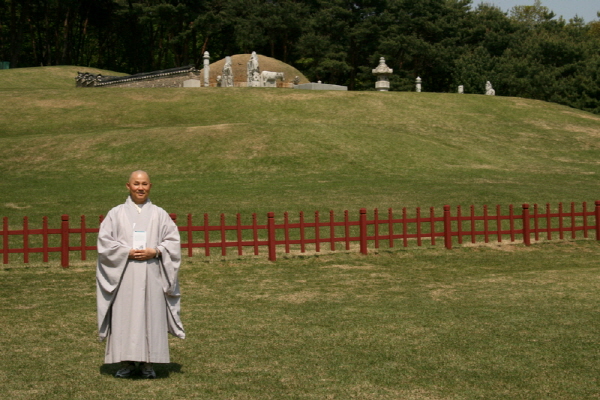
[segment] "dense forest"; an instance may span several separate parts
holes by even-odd
[[[371,72],[382,56],[394,71],[391,81],[391,90],[413,90],[415,78],[421,76],[425,92],[455,92],[458,85],[464,85],[465,93],[484,93],[486,81],[491,81],[497,94],[547,100],[600,114],[600,21],[586,21],[576,18],[565,22],[537,0],[530,6],[516,6],[507,13],[488,3],[475,4],[470,0],[150,0],[0,0],[0,61],[9,61],[12,67],[59,65],[80,65],[130,73],[144,72],[192,64],[201,67],[203,51],[209,50],[212,62],[232,54],[256,52],[287,62],[302,71],[309,79],[348,86],[352,90],[373,90],[375,78]]]

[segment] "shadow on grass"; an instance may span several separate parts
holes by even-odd
[[[169,377],[171,373],[182,373],[182,365],[177,363],[169,363],[167,364],[154,364],[153,366],[156,373],[156,379],[165,379]],[[100,366],[99,371],[101,375],[107,375],[114,376],[120,367],[120,362],[115,364],[104,364]],[[136,380],[143,379],[139,368],[129,379]]]

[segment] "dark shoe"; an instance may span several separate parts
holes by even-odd
[[[151,363],[143,363],[141,369],[142,377],[146,379],[154,379],[156,378],[156,374],[153,368]]]
[[[115,375],[115,377],[120,378],[127,378],[131,376],[135,371],[136,368],[135,363],[131,362],[122,362],[122,368],[117,371]]]

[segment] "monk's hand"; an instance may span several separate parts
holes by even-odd
[[[154,258],[156,255],[156,250],[152,248],[146,248],[144,249],[131,249],[129,253],[129,258],[133,260],[140,261],[145,261]]]

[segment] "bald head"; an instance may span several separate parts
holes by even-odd
[[[139,177],[143,179],[146,179],[149,183],[150,181],[149,175],[145,171],[141,170],[136,170],[138,171],[135,171],[130,174],[129,181],[130,182],[133,180],[131,179],[135,179]]]
[[[130,193],[131,199],[137,204],[142,204],[146,202],[152,185],[149,176],[145,171],[139,170],[131,173],[129,180],[126,185]]]

